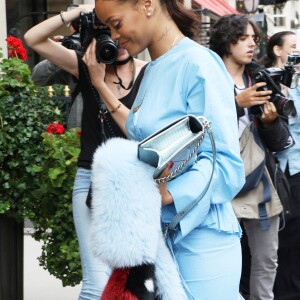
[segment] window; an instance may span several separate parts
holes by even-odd
[[[64,0],[40,0],[38,1],[34,0],[30,1],[26,0],[6,0],[7,33],[7,35],[13,35],[19,38],[23,39],[25,32],[33,26],[37,24],[47,18],[59,13],[61,10],[65,10],[67,5],[72,1]],[[27,47],[28,53],[28,63],[32,68],[40,59],[39,55]],[[63,34],[66,32],[59,32],[59,34]],[[50,12],[48,14],[44,12]]]

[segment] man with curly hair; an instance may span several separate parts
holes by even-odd
[[[279,216],[282,211],[282,205],[266,168],[269,151],[278,151],[283,149],[286,144],[289,135],[287,125],[279,115],[275,106],[271,100],[272,90],[259,89],[267,84],[264,82],[254,83],[254,73],[262,67],[252,61],[255,51],[261,39],[261,32],[254,22],[245,15],[226,15],[218,20],[211,30],[210,43],[210,48],[220,56],[233,80],[234,84],[240,142],[244,139],[243,135],[251,130],[259,141],[261,145],[263,159],[261,165],[261,171],[255,185],[249,186],[249,180],[247,175],[245,186],[232,203],[236,215],[242,224],[247,235],[251,256],[250,279],[250,290],[249,294],[251,300],[274,300],[273,289],[277,266],[278,233],[279,227]],[[249,160],[255,160],[254,154],[250,154]],[[245,266],[245,256],[242,262]],[[249,150],[251,145],[246,144]]]

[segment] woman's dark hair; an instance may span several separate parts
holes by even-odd
[[[183,3],[183,0],[159,0],[162,6],[166,6],[168,12],[178,27],[181,32],[186,36],[194,40],[197,36],[199,31],[199,23],[198,18],[194,11],[186,8]],[[117,0],[121,3],[128,2],[128,0],[121,0]],[[129,0],[133,3],[136,3],[140,0]]]
[[[289,35],[295,35],[295,33],[291,31],[282,31],[272,35],[267,44],[266,54],[261,60],[261,62],[266,68],[274,66],[277,58],[273,50],[274,46],[278,46],[281,47],[284,45],[285,37]]]
[[[254,31],[255,36],[254,40],[257,45],[262,39],[261,31],[257,25],[245,15],[239,15],[231,14],[222,17],[213,25],[210,31],[210,38],[209,43],[210,45],[210,49],[214,51],[222,58],[225,56],[230,54],[230,45],[238,42],[239,38],[245,34],[248,25],[250,24]]]
[[[187,9],[184,5],[183,0],[160,0],[161,6],[166,5],[168,11],[170,15],[182,33],[186,36],[192,39],[196,38],[199,31],[199,22],[197,16],[193,10],[191,10]]]

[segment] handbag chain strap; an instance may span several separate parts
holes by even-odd
[[[201,117],[203,120],[202,124],[204,128],[204,132],[200,137],[199,141],[197,143],[194,148],[185,160],[174,170],[168,175],[167,176],[155,179],[155,181],[157,184],[161,184],[169,181],[175,177],[176,177],[179,172],[184,168],[194,155],[195,157],[195,161],[197,161],[197,157],[196,155],[197,151],[201,145],[205,136],[206,131],[210,131],[211,129],[211,122],[210,122],[206,119],[203,117]]]
[[[170,223],[166,224],[163,235],[165,240],[167,240],[170,230],[173,234],[173,238],[174,240],[175,233],[177,226],[184,217],[194,208],[205,195],[209,188],[212,181],[213,176],[215,168],[216,160],[216,147],[213,135],[211,125],[210,127],[210,123],[207,131],[209,135],[212,147],[213,157],[212,165],[212,169],[210,177],[206,185],[201,193],[197,199],[196,199],[188,205],[182,210],[176,214]]]

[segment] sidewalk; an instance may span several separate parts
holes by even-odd
[[[80,285],[73,287],[63,287],[60,280],[56,279],[54,276],[50,275],[48,271],[39,266],[37,258],[41,253],[41,248],[40,244],[32,238],[30,234],[25,233],[24,238],[24,300],[77,300],[80,290]]]

